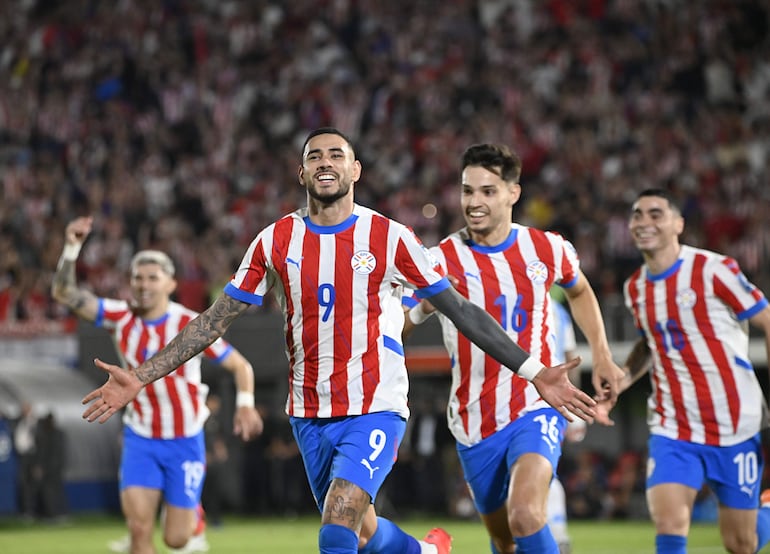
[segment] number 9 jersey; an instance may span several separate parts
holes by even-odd
[[[401,301],[404,286],[415,289],[418,297],[432,296],[450,286],[438,263],[409,228],[365,207],[354,205],[353,215],[334,227],[313,224],[304,208],[285,216],[261,231],[248,248],[238,269],[224,290],[226,294],[246,303],[261,305],[265,294],[273,290],[285,315],[286,352],[289,362],[289,391],[286,410],[291,417],[326,418],[389,411],[408,417],[407,399],[408,383],[401,335],[404,319]]]
[[[661,274],[651,274],[643,264],[624,284],[625,302],[653,355],[652,392],[648,401],[648,420],[651,434],[705,445],[728,446],[743,442],[759,432],[762,418],[762,392],[748,355],[749,340],[747,319],[767,306],[767,301],[762,292],[746,279],[735,260],[717,253],[682,245],[677,263]]]

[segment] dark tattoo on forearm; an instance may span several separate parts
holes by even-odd
[[[245,303],[241,302],[227,295],[221,295],[212,306],[189,323],[159,352],[144,364],[135,370],[136,377],[143,383],[147,384],[169,374],[178,367],[206,348],[223,335],[231,323],[250,306]]]

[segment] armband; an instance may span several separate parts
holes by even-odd
[[[531,356],[518,368],[517,375],[529,381],[531,381],[540,373],[544,366],[539,360]]]
[[[62,250],[61,259],[68,261],[75,261],[78,257],[83,243],[66,243]]]
[[[243,391],[238,391],[236,397],[235,403],[237,408],[246,407],[252,408],[255,404],[255,398],[253,392]]]
[[[408,313],[410,321],[415,325],[420,325],[430,317],[434,312],[426,313],[423,308],[422,302],[417,304],[417,305],[410,309]]]

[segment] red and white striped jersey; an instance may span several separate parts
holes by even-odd
[[[352,215],[343,223],[333,226],[313,225],[304,208],[285,216],[259,233],[247,250],[239,268],[224,292],[242,301],[259,305],[267,292],[273,288],[286,317],[285,333],[289,366],[289,392],[286,409],[290,416],[326,418],[392,410],[408,418],[407,398],[408,384],[401,336],[404,319],[401,301],[404,286],[415,289],[420,297],[432,295],[451,286],[435,260],[409,228],[365,207],[355,205]]]
[[[193,436],[200,432],[209,414],[205,402],[209,387],[201,381],[201,356],[204,355],[219,363],[232,351],[232,346],[222,339],[218,339],[209,347],[166,376],[145,386],[127,406],[122,421],[139,435],[148,438],[169,439]],[[137,367],[164,347],[190,321],[196,317],[198,313],[175,302],[170,302],[167,313],[162,317],[155,320],[145,320],[133,313],[129,304],[124,300],[100,298],[96,324],[110,331],[123,361],[124,367]]]
[[[762,393],[748,356],[749,337],[746,320],[767,305],[765,295],[746,279],[735,260],[720,254],[682,245],[678,261],[665,272],[653,276],[643,264],[624,284],[625,301],[653,354],[652,391],[648,401],[648,421],[651,433],[694,443],[723,446],[738,444],[760,431],[763,401]]]
[[[466,229],[451,234],[432,250],[448,275],[456,277],[459,282],[456,286],[458,292],[491,314],[519,346],[541,360],[546,367],[556,365],[555,330],[549,290],[555,282],[567,288],[575,284],[579,274],[579,261],[575,248],[560,235],[513,223],[508,240],[495,247],[480,246],[472,242]],[[459,443],[466,445],[475,444],[506,426],[524,413],[547,406],[531,383],[520,377],[488,355],[458,331],[449,319],[439,313],[445,346],[450,356],[452,367],[452,381],[448,411],[449,428]]]

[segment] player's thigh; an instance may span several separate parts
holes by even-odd
[[[161,500],[161,491],[157,489],[148,488],[136,486],[130,486],[123,489],[120,493],[121,506],[124,514],[129,523],[129,526],[136,526],[151,530],[154,526],[155,519]]]
[[[528,453],[520,456],[512,468],[507,504],[512,507],[526,508],[532,511],[542,512],[543,517],[545,515],[550,483],[554,474],[554,469],[550,461],[538,453]]]
[[[751,509],[738,509],[720,506],[719,511],[719,522],[720,530],[724,545],[729,552],[740,553],[744,552],[749,553],[755,552],[757,545],[757,535],[756,530],[757,514],[757,510]]]
[[[649,511],[658,534],[687,536],[689,530],[693,506],[698,490],[679,483],[662,483],[648,488],[646,494]]]

